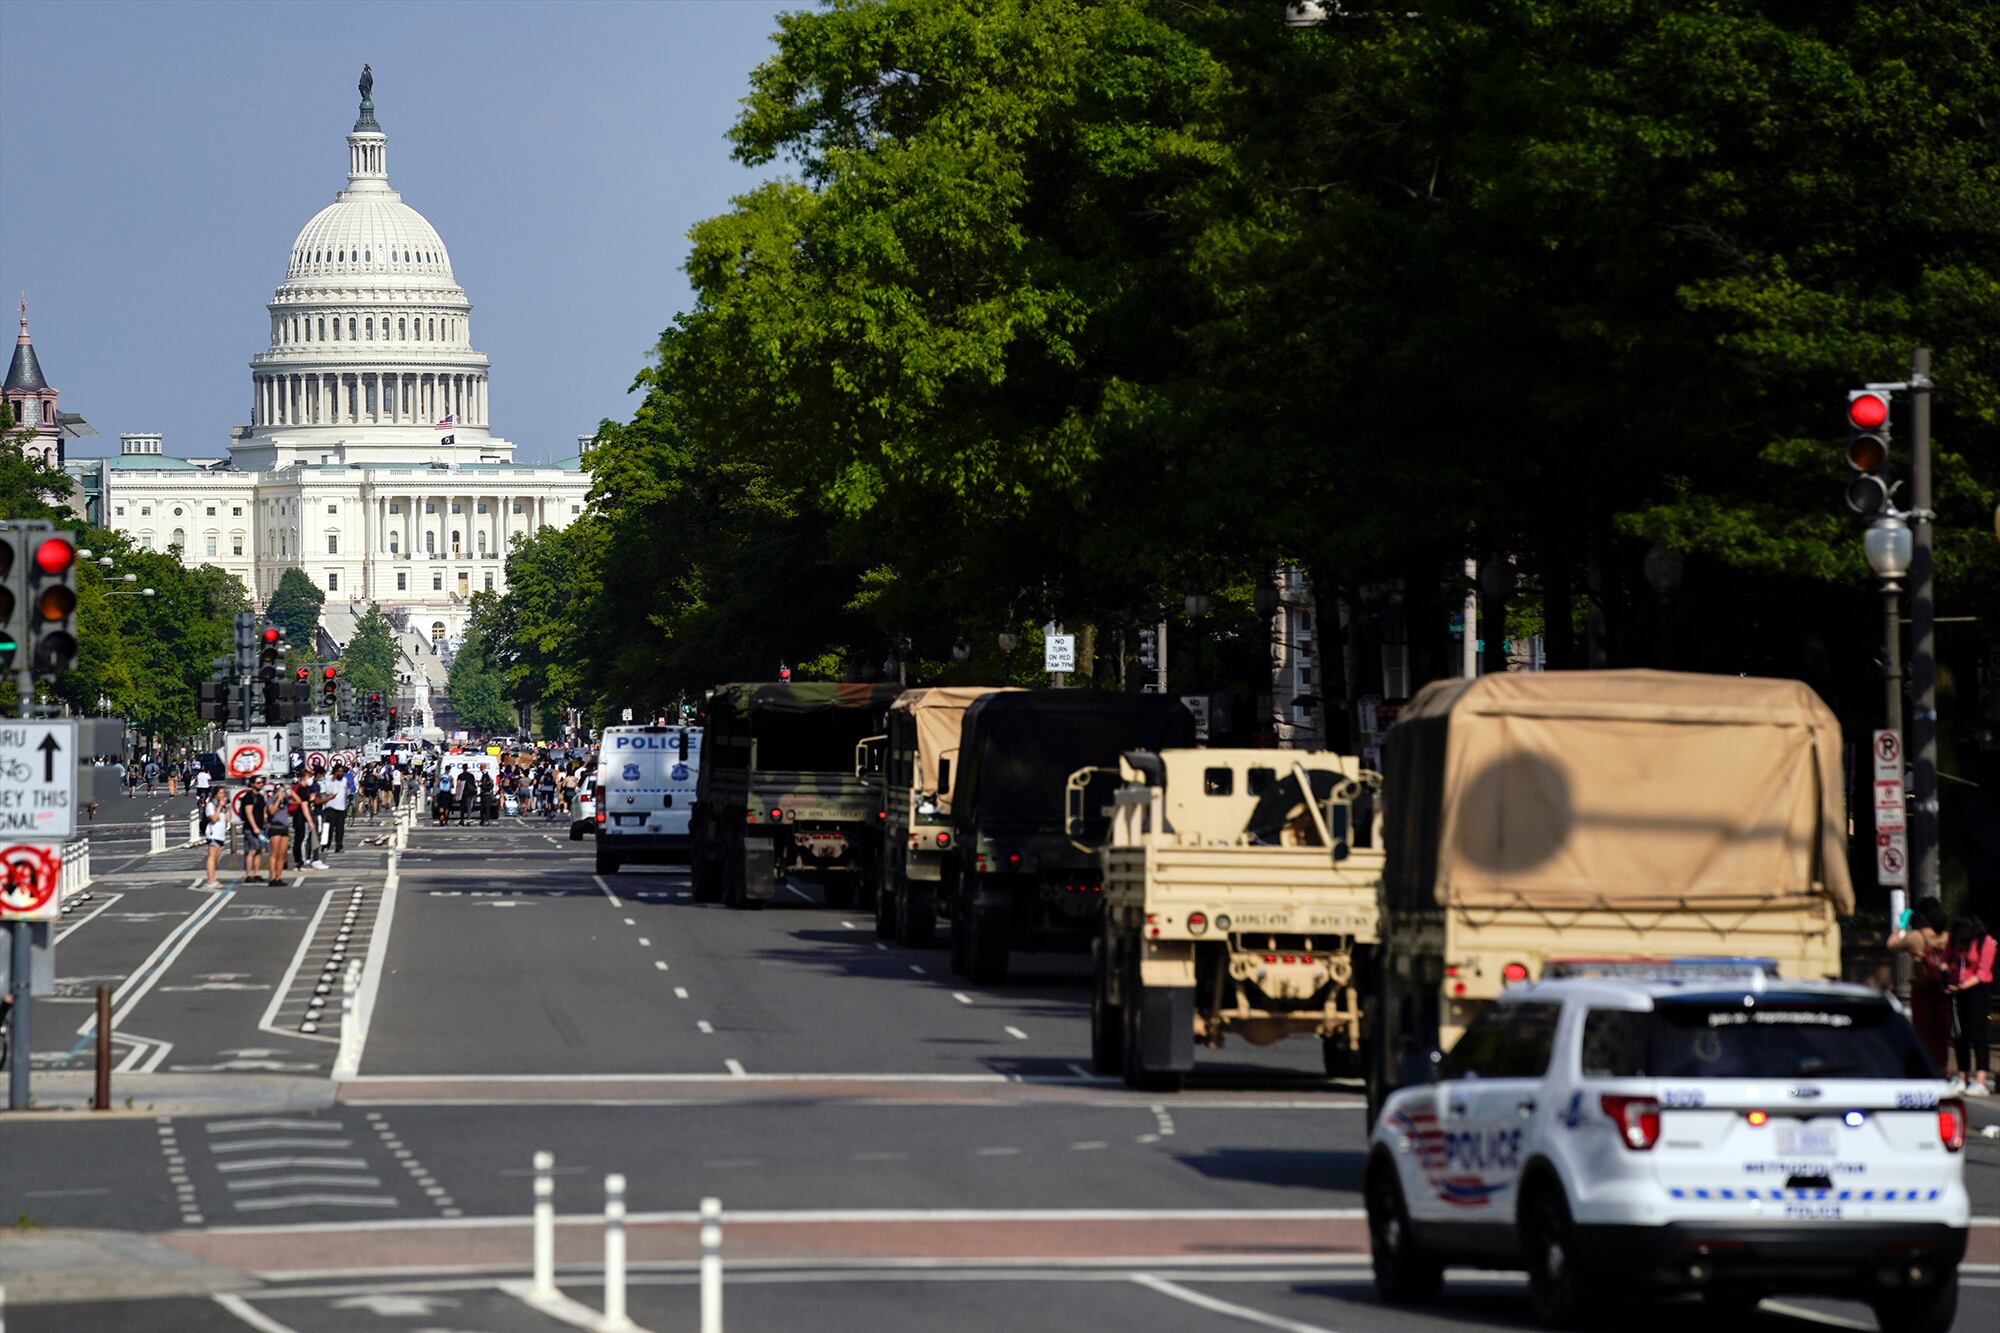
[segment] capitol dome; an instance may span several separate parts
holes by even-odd
[[[347,184],[298,231],[271,302],[269,345],[252,359],[252,417],[231,450],[241,467],[265,470],[293,463],[507,461],[513,446],[490,433],[486,358],[470,342],[471,303],[456,282],[447,248],[433,225],[390,186],[387,168],[388,137],[377,121],[371,96],[366,93],[348,137]]]
[[[441,238],[426,218],[391,193],[351,197],[343,190],[342,197],[319,212],[302,228],[292,247],[286,278],[368,275],[413,276],[451,282],[452,274],[448,253]]]

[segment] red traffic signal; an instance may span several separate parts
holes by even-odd
[[[296,679],[303,682],[307,680],[309,674],[308,669],[304,667],[300,667],[297,671],[296,675]]]
[[[47,576],[58,576],[73,566],[75,556],[74,546],[67,538],[51,537],[40,543],[36,550],[35,561],[41,572]]]
[[[262,642],[267,645],[277,644],[284,632],[276,626],[268,626],[263,629],[261,636]]]
[[[1889,409],[1887,401],[1881,395],[1868,391],[1858,391],[1851,397],[1848,412],[1850,424],[1856,428],[1871,429],[1881,426],[1888,419]]]
[[[337,673],[337,668],[330,665],[324,668],[323,674],[325,679],[329,681],[335,680]]]

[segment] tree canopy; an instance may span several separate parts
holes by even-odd
[[[326,595],[301,568],[291,567],[283,571],[266,608],[266,619],[286,630],[289,644],[297,650],[311,651],[316,643],[320,615]]]
[[[603,425],[584,519],[514,547],[507,592],[477,614],[513,698],[547,707],[661,702],[727,676],[869,674],[893,656],[925,679],[1000,674],[998,638],[1059,618],[1100,645],[1086,675],[1114,684],[1129,631],[1178,614],[1186,592],[1212,599],[1198,687],[1254,680],[1267,667],[1250,595],[1278,562],[1305,565],[1349,651],[1327,656],[1330,700],[1383,692],[1378,643],[1407,643],[1413,684],[1450,670],[1450,619],[1470,556],[1514,573],[1510,623],[1544,634],[1552,666],[1654,663],[1809,676],[1827,693],[1870,697],[1873,592],[1842,492],[1841,413],[1847,387],[1901,377],[1912,345],[1935,348],[1939,606],[1964,616],[2000,610],[1990,513],[2000,493],[1999,11],[1850,0],[1796,7],[1711,0],[1444,0],[1417,13],[1349,4],[1320,29],[1289,31],[1271,9],[1207,0],[1162,7],[1133,0],[838,0],[782,19],[730,138],[741,161],[787,169],[690,233],[694,303],[662,333],[631,420]],[[1668,616],[1642,572],[1655,543],[1685,557],[1686,580]]]
[[[387,698],[394,694],[398,678],[397,666],[399,655],[390,623],[377,604],[371,603],[367,611],[357,619],[355,631],[345,648],[338,670],[360,694],[379,692]]]

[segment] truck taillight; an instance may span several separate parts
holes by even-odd
[[[1643,1151],[1652,1149],[1658,1141],[1661,1130],[1661,1114],[1659,1102],[1654,1097],[1605,1094],[1599,1099],[1602,1109],[1618,1128],[1622,1142],[1628,1149]]]
[[[783,815],[782,809],[774,808],[769,811],[769,819],[774,822],[782,820]]]
[[[1514,983],[1527,980],[1529,971],[1525,964],[1517,962],[1510,962],[1503,967],[1503,980],[1508,983]]]
[[[948,832],[941,832],[936,835],[935,841],[938,847],[942,848],[949,847],[951,840],[951,834]]]
[[[1958,1152],[1962,1150],[1965,1142],[1966,1114],[1964,1103],[1956,1098],[1940,1102],[1938,1109],[1938,1129],[1939,1139],[1948,1152]]]
[[[1206,931],[1208,922],[1205,913],[1195,911],[1189,913],[1186,918],[1186,927],[1191,934],[1200,934]]]

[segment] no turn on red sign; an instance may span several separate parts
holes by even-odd
[[[0,921],[54,921],[60,918],[60,893],[62,849],[60,844],[17,843],[0,848]]]

